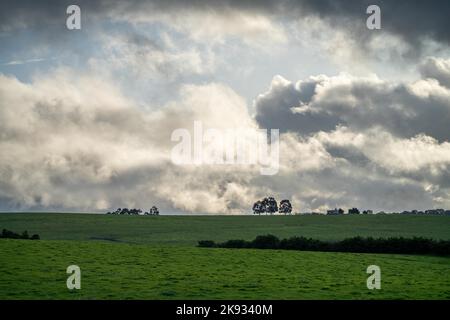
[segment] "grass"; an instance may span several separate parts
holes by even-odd
[[[450,216],[406,216],[398,215],[390,216],[384,215],[362,216],[160,216],[156,217],[148,216],[123,216],[47,213],[1,213],[0,218],[0,227],[20,233],[26,229],[30,234],[37,233],[43,240],[102,240],[131,243],[175,245],[191,246],[196,245],[198,240],[213,240],[217,242],[221,242],[232,239],[253,240],[256,236],[271,233],[280,238],[286,238],[294,236],[303,236],[323,240],[341,240],[352,236],[373,237],[407,237],[420,236],[428,238],[450,240]]]
[[[0,267],[0,299],[217,299],[436,299],[450,299],[450,258],[414,256],[304,252],[293,252],[265,250],[206,249],[191,247],[155,246],[76,241],[34,241],[0,240],[0,248],[3,258]],[[373,291],[366,289],[366,267],[372,264],[380,265],[382,272],[382,289]],[[65,270],[71,263],[81,267],[81,290],[69,291],[65,285],[67,276]]]
[[[252,240],[257,235],[271,233],[279,237],[304,236],[325,240],[336,240],[358,235],[379,237],[400,236],[408,237],[419,236],[437,239],[450,239],[450,217],[430,216],[345,216],[341,217],[309,216],[170,216],[148,217],[69,214],[6,213],[0,215],[0,227],[19,232],[27,229],[29,233],[39,233],[42,241],[0,239],[0,299],[450,299],[450,258],[427,256],[308,252],[265,250],[245,250],[196,248],[197,241],[204,239],[223,241],[234,239]],[[66,267],[72,264],[80,266],[82,274],[82,290],[69,291],[66,287]],[[366,286],[366,267],[373,264],[380,266],[382,275],[382,289],[370,291]]]

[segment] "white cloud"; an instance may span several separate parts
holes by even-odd
[[[98,38],[101,44],[102,52],[101,56],[91,58],[89,61],[90,66],[94,68],[108,73],[115,72],[120,75],[129,74],[132,79],[141,81],[170,82],[184,76],[188,76],[210,74],[215,70],[216,64],[215,57],[211,50],[202,50],[193,44],[187,48],[178,48],[172,41],[169,35],[165,34],[162,40],[156,41],[143,34],[122,32],[112,35],[107,35],[103,34]]]
[[[51,208],[85,210],[102,210],[107,207],[122,206],[149,206],[155,202],[169,210],[179,210],[230,213],[243,211],[254,190],[239,181],[248,181],[245,167],[227,168],[223,172],[223,166],[197,167],[177,167],[170,162],[170,151],[173,144],[170,139],[171,132],[177,128],[191,129],[194,120],[202,120],[205,126],[217,128],[256,127],[248,113],[244,100],[226,86],[216,84],[184,86],[180,93],[180,100],[171,102],[155,111],[151,112],[138,108],[109,81],[91,74],[79,75],[68,69],[63,69],[42,77],[29,84],[25,84],[12,77],[0,76],[0,144],[2,152],[0,159],[0,197],[3,207],[16,208]],[[249,171],[259,174],[258,167]]]
[[[263,47],[269,42],[275,44],[281,44],[287,42],[287,36],[283,27],[268,16],[263,13],[239,10],[235,8],[227,7],[212,8],[209,10],[198,8],[185,8],[185,10],[169,10],[148,4],[144,10],[127,10],[128,8],[119,7],[109,13],[113,19],[126,21],[135,24],[162,23],[173,30],[182,34],[186,34],[194,41],[203,43],[222,44],[228,39],[238,39],[248,45]]]

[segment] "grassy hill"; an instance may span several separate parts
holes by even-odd
[[[198,240],[206,240],[225,241],[231,239],[253,240],[257,235],[268,234],[273,234],[281,238],[301,235],[324,240],[338,240],[353,236],[368,236],[379,237],[402,236],[407,237],[420,236],[437,239],[450,239],[450,216],[428,216],[376,215],[368,216],[364,215],[340,216],[125,216],[49,213],[1,213],[0,218],[0,229],[4,228],[17,232],[21,232],[26,229],[30,233],[38,233],[45,240],[101,240],[132,243],[194,246]]]
[[[340,239],[352,236],[421,236],[439,239],[450,239],[450,217],[427,216],[344,216],[340,217],[314,216],[166,216],[153,217],[65,214],[0,214],[0,227],[20,232],[26,229],[41,236],[40,241],[0,239],[0,299],[450,299],[450,257],[395,255],[254,250],[212,249],[194,247],[199,239],[222,241],[233,239],[252,239],[257,235],[270,233],[282,237],[302,235],[320,239]],[[69,291],[66,287],[66,267],[73,264],[80,266],[82,274],[82,290]],[[380,266],[382,277],[382,289],[371,291],[366,288],[366,267],[373,264]]]

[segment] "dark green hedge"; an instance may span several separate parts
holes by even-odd
[[[354,237],[335,242],[318,240],[302,237],[295,237],[279,240],[275,235],[266,235],[262,236],[257,236],[253,241],[237,240],[231,240],[221,243],[216,243],[210,240],[199,241],[198,246],[203,247],[230,248],[273,249],[311,251],[336,252],[371,253],[408,254],[441,255],[450,255],[450,241],[436,240],[416,237],[412,238],[405,238],[401,237],[393,238],[370,238]]]
[[[40,239],[39,235],[35,234],[34,233],[31,237],[29,236],[27,231],[25,231],[21,234],[16,233],[12,231],[5,229],[3,229],[1,235],[0,233],[0,238],[20,239],[38,240]]]

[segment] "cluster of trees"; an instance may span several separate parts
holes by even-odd
[[[272,197],[267,197],[262,200],[259,200],[253,204],[253,213],[258,215],[266,213],[271,215],[277,212],[285,214],[290,214],[292,211],[292,206],[289,200],[282,200],[278,207],[277,201]]]
[[[354,237],[335,242],[318,240],[302,237],[294,237],[280,240],[274,235],[257,236],[253,241],[237,240],[230,240],[223,243],[217,243],[209,240],[199,241],[198,246],[203,247],[236,248],[269,249],[295,250],[308,251],[367,253],[378,253],[401,254],[439,255],[450,256],[450,241],[439,240],[441,241],[417,237],[411,238],[396,237],[398,238],[370,238]]]
[[[40,238],[38,234],[34,234],[30,237],[26,229],[21,235],[12,231],[5,229],[3,229],[1,234],[0,237],[1,238],[20,239],[26,239],[35,240],[39,240]]]
[[[422,211],[417,210],[398,212],[393,212],[387,214],[394,214],[415,215],[450,215],[450,210],[438,209],[432,209],[428,210]],[[360,211],[357,207],[356,209],[355,207],[348,210],[348,214],[351,215],[368,214],[372,214],[375,213],[371,210],[366,210]],[[341,208],[334,208],[336,209],[329,210],[327,211],[327,215],[342,215],[346,212]],[[382,211],[375,214],[383,215],[381,214],[386,214],[384,211]]]
[[[361,214],[373,214],[373,211],[371,210],[365,210],[361,212],[358,208],[352,208],[348,210],[348,214],[350,215]],[[329,210],[328,209],[327,214],[330,215],[343,215],[345,211],[341,208],[335,208],[337,209]]]
[[[417,215],[450,215],[450,210],[438,209],[431,209],[423,211],[416,210],[408,211],[404,211],[400,213],[396,213],[398,214]]]
[[[134,208],[133,209],[123,208],[118,208],[118,209],[112,212],[107,212],[107,214],[126,215],[141,215],[143,211],[142,209],[138,209]],[[145,215],[159,215],[159,211],[157,207],[156,206],[152,206],[149,211],[145,211],[144,214]]]

